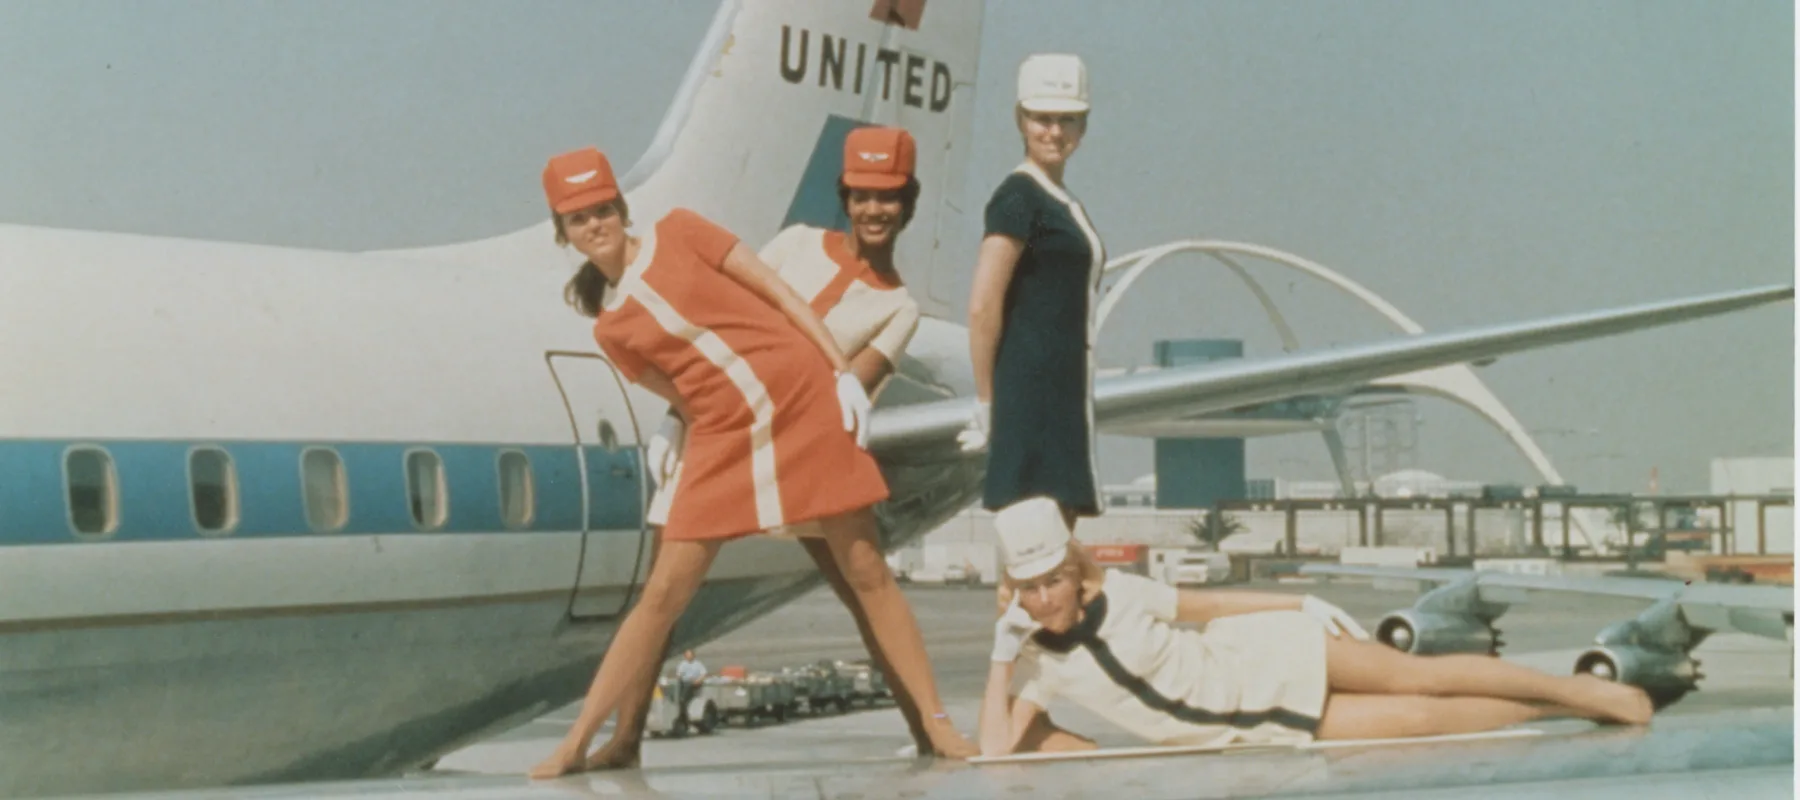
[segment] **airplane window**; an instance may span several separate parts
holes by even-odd
[[[190,453],[189,474],[192,508],[196,524],[203,533],[225,533],[236,527],[238,520],[238,489],[234,466],[230,457],[224,450],[210,447],[196,449]]]
[[[347,483],[342,460],[335,451],[321,448],[308,448],[302,454],[302,475],[305,512],[308,524],[314,531],[325,532],[336,531],[344,526],[348,516]]]
[[[502,451],[498,460],[500,502],[503,522],[508,528],[517,529],[528,527],[533,520],[535,508],[533,475],[528,457],[522,452],[515,450]]]
[[[409,503],[415,525],[422,530],[436,530],[444,525],[447,515],[445,478],[441,458],[431,450],[414,450],[406,455],[406,472]]]
[[[77,533],[88,535],[103,535],[112,533],[116,529],[118,521],[118,501],[117,476],[111,456],[102,449],[91,447],[70,448],[65,457],[65,478],[70,522]]]
[[[607,419],[601,419],[598,424],[598,439],[600,446],[610,452],[617,451],[619,444],[615,429]]]

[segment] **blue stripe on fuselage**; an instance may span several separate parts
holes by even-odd
[[[406,452],[426,448],[441,457],[447,491],[447,520],[435,533],[504,532],[500,509],[498,458],[504,450],[519,450],[528,457],[533,475],[535,511],[526,531],[581,531],[580,467],[573,446],[344,442],[93,440],[0,440],[0,545],[197,540],[203,537],[193,515],[188,473],[189,453],[196,447],[216,447],[228,453],[235,469],[239,495],[239,524],[228,533],[209,536],[256,537],[415,533],[405,479]],[[78,537],[70,521],[64,471],[65,454],[72,446],[99,446],[111,457],[117,478],[118,518],[115,532],[102,537]],[[589,515],[591,530],[640,529],[643,517],[639,450],[588,447],[593,505]],[[341,531],[315,534],[306,523],[301,491],[301,453],[309,447],[331,448],[342,457],[349,494],[348,520]]]

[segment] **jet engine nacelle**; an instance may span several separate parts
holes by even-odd
[[[1588,649],[1577,657],[1574,667],[1575,674],[1586,674],[1639,687],[1647,692],[1658,710],[1675,702],[1696,688],[1703,675],[1699,672],[1700,662],[1681,652],[1628,645],[1603,645]]]
[[[1474,616],[1423,612],[1414,608],[1392,612],[1381,619],[1374,634],[1377,640],[1404,652],[1422,655],[1451,653],[1497,654],[1501,643],[1499,631],[1483,620]]]

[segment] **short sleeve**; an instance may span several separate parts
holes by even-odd
[[[986,205],[984,217],[984,235],[1004,235],[1022,242],[1029,241],[1033,223],[1038,209],[1038,199],[1028,185],[1028,180],[1014,174],[1000,184]]]
[[[1042,670],[1038,649],[1028,644],[1020,652],[1014,663],[1011,692],[1012,696],[1046,709],[1055,694]]]
[[[721,267],[726,256],[739,240],[734,234],[691,210],[679,207],[669,213],[663,220],[667,228],[659,236],[680,238],[707,264],[715,268]]]
[[[1171,585],[1144,577],[1110,570],[1103,587],[1106,592],[1116,598],[1138,604],[1154,617],[1167,622],[1175,622],[1178,608],[1179,591]]]
[[[629,382],[637,383],[644,372],[650,366],[649,362],[636,352],[616,342],[610,341],[608,337],[597,331],[595,335],[596,340],[607,359],[612,363]]]
[[[758,254],[760,260],[777,272],[792,264],[797,248],[807,232],[804,225],[794,225],[782,230],[761,249]]]
[[[898,361],[916,330],[919,322],[920,314],[917,304],[908,297],[903,305],[892,314],[883,326],[871,340],[869,345],[886,358],[890,365],[898,366]]]

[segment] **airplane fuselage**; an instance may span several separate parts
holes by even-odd
[[[650,430],[665,405],[620,380],[591,344],[588,322],[560,304],[561,274],[117,235],[0,227],[0,382],[9,387],[0,409],[0,774],[9,793],[62,793],[378,775],[406,769],[580,696],[652,554],[638,430]],[[677,632],[676,647],[698,644],[768,612],[817,584],[816,568],[797,544],[757,536],[728,545]],[[882,460],[893,497],[879,509],[886,547],[914,538],[968,505],[979,482],[980,460]],[[953,397],[968,381],[961,327],[926,319],[881,405]]]

